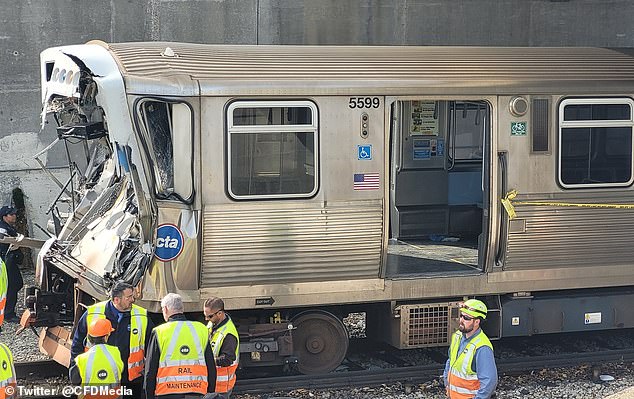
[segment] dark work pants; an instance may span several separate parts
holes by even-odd
[[[13,256],[9,253],[6,258],[6,263],[8,279],[8,285],[7,298],[5,308],[5,318],[10,318],[16,316],[15,311],[18,293],[23,286],[23,280],[20,269]]]
[[[124,385],[132,390],[132,394],[131,398],[143,398],[145,397],[143,389],[143,376],[142,376],[132,381],[134,382],[124,382],[123,385]]]

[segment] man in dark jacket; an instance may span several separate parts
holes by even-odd
[[[214,398],[221,399],[229,399],[236,382],[236,372],[239,362],[239,335],[235,325],[229,314],[225,312],[224,302],[221,298],[213,297],[205,301],[203,311],[208,324],[210,340],[216,363],[216,368],[217,378]]]
[[[127,283],[120,281],[115,283],[111,290],[111,299],[106,302],[101,302],[89,307],[79,320],[73,338],[71,349],[71,367],[77,355],[85,352],[88,320],[97,317],[104,317],[110,321],[114,330],[108,339],[107,343],[119,349],[124,367],[121,382],[122,386],[132,389],[134,398],[142,398],[143,368],[143,363],[153,325],[146,310],[134,304],[135,299],[133,287]],[[131,356],[130,344],[136,337],[141,344],[141,349]],[[137,358],[133,359],[136,354],[141,357],[140,364]],[[136,364],[133,370],[129,370],[131,364]],[[131,313],[134,313],[134,320]]]
[[[19,319],[15,312],[15,305],[16,307],[18,293],[23,286],[23,278],[19,266],[22,263],[23,257],[21,250],[6,243],[0,243],[0,256],[4,260],[7,270],[8,283],[7,296],[5,308],[5,321],[12,322],[17,322]],[[9,237],[18,237],[18,233],[14,226],[17,220],[16,209],[8,206],[4,206],[0,208],[0,238]]]

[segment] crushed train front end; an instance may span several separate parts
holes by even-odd
[[[56,130],[57,138],[36,157],[46,171],[46,165],[38,159],[44,152],[62,149],[67,155],[69,171],[68,181],[62,182],[49,173],[61,189],[49,210],[51,237],[41,249],[37,258],[35,286],[28,287],[25,301],[28,307],[22,319],[23,326],[44,327],[40,334],[40,348],[64,365],[68,363],[70,331],[62,327],[71,325],[85,310],[77,303],[84,303],[84,295],[96,300],[106,299],[109,288],[115,280],[123,280],[137,287],[152,259],[154,225],[156,218],[155,204],[146,195],[148,182],[136,166],[143,162],[138,144],[134,137],[132,120],[126,103],[123,78],[114,59],[105,48],[96,43],[47,49],[41,55],[42,103],[42,130],[51,126]]]

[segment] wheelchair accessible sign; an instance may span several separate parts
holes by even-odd
[[[372,145],[359,145],[358,144],[357,149],[358,160],[371,160],[372,158]]]
[[[161,261],[166,262],[176,259],[182,252],[184,245],[184,241],[183,234],[177,226],[172,224],[163,224],[157,227],[156,249],[154,253],[155,257]]]

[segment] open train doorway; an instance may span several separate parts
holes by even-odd
[[[491,114],[491,106],[487,100],[399,100],[392,103],[391,110],[390,185],[390,232],[385,277],[393,279],[426,276],[448,276],[478,274],[484,270],[485,254],[488,242],[488,202]]]

